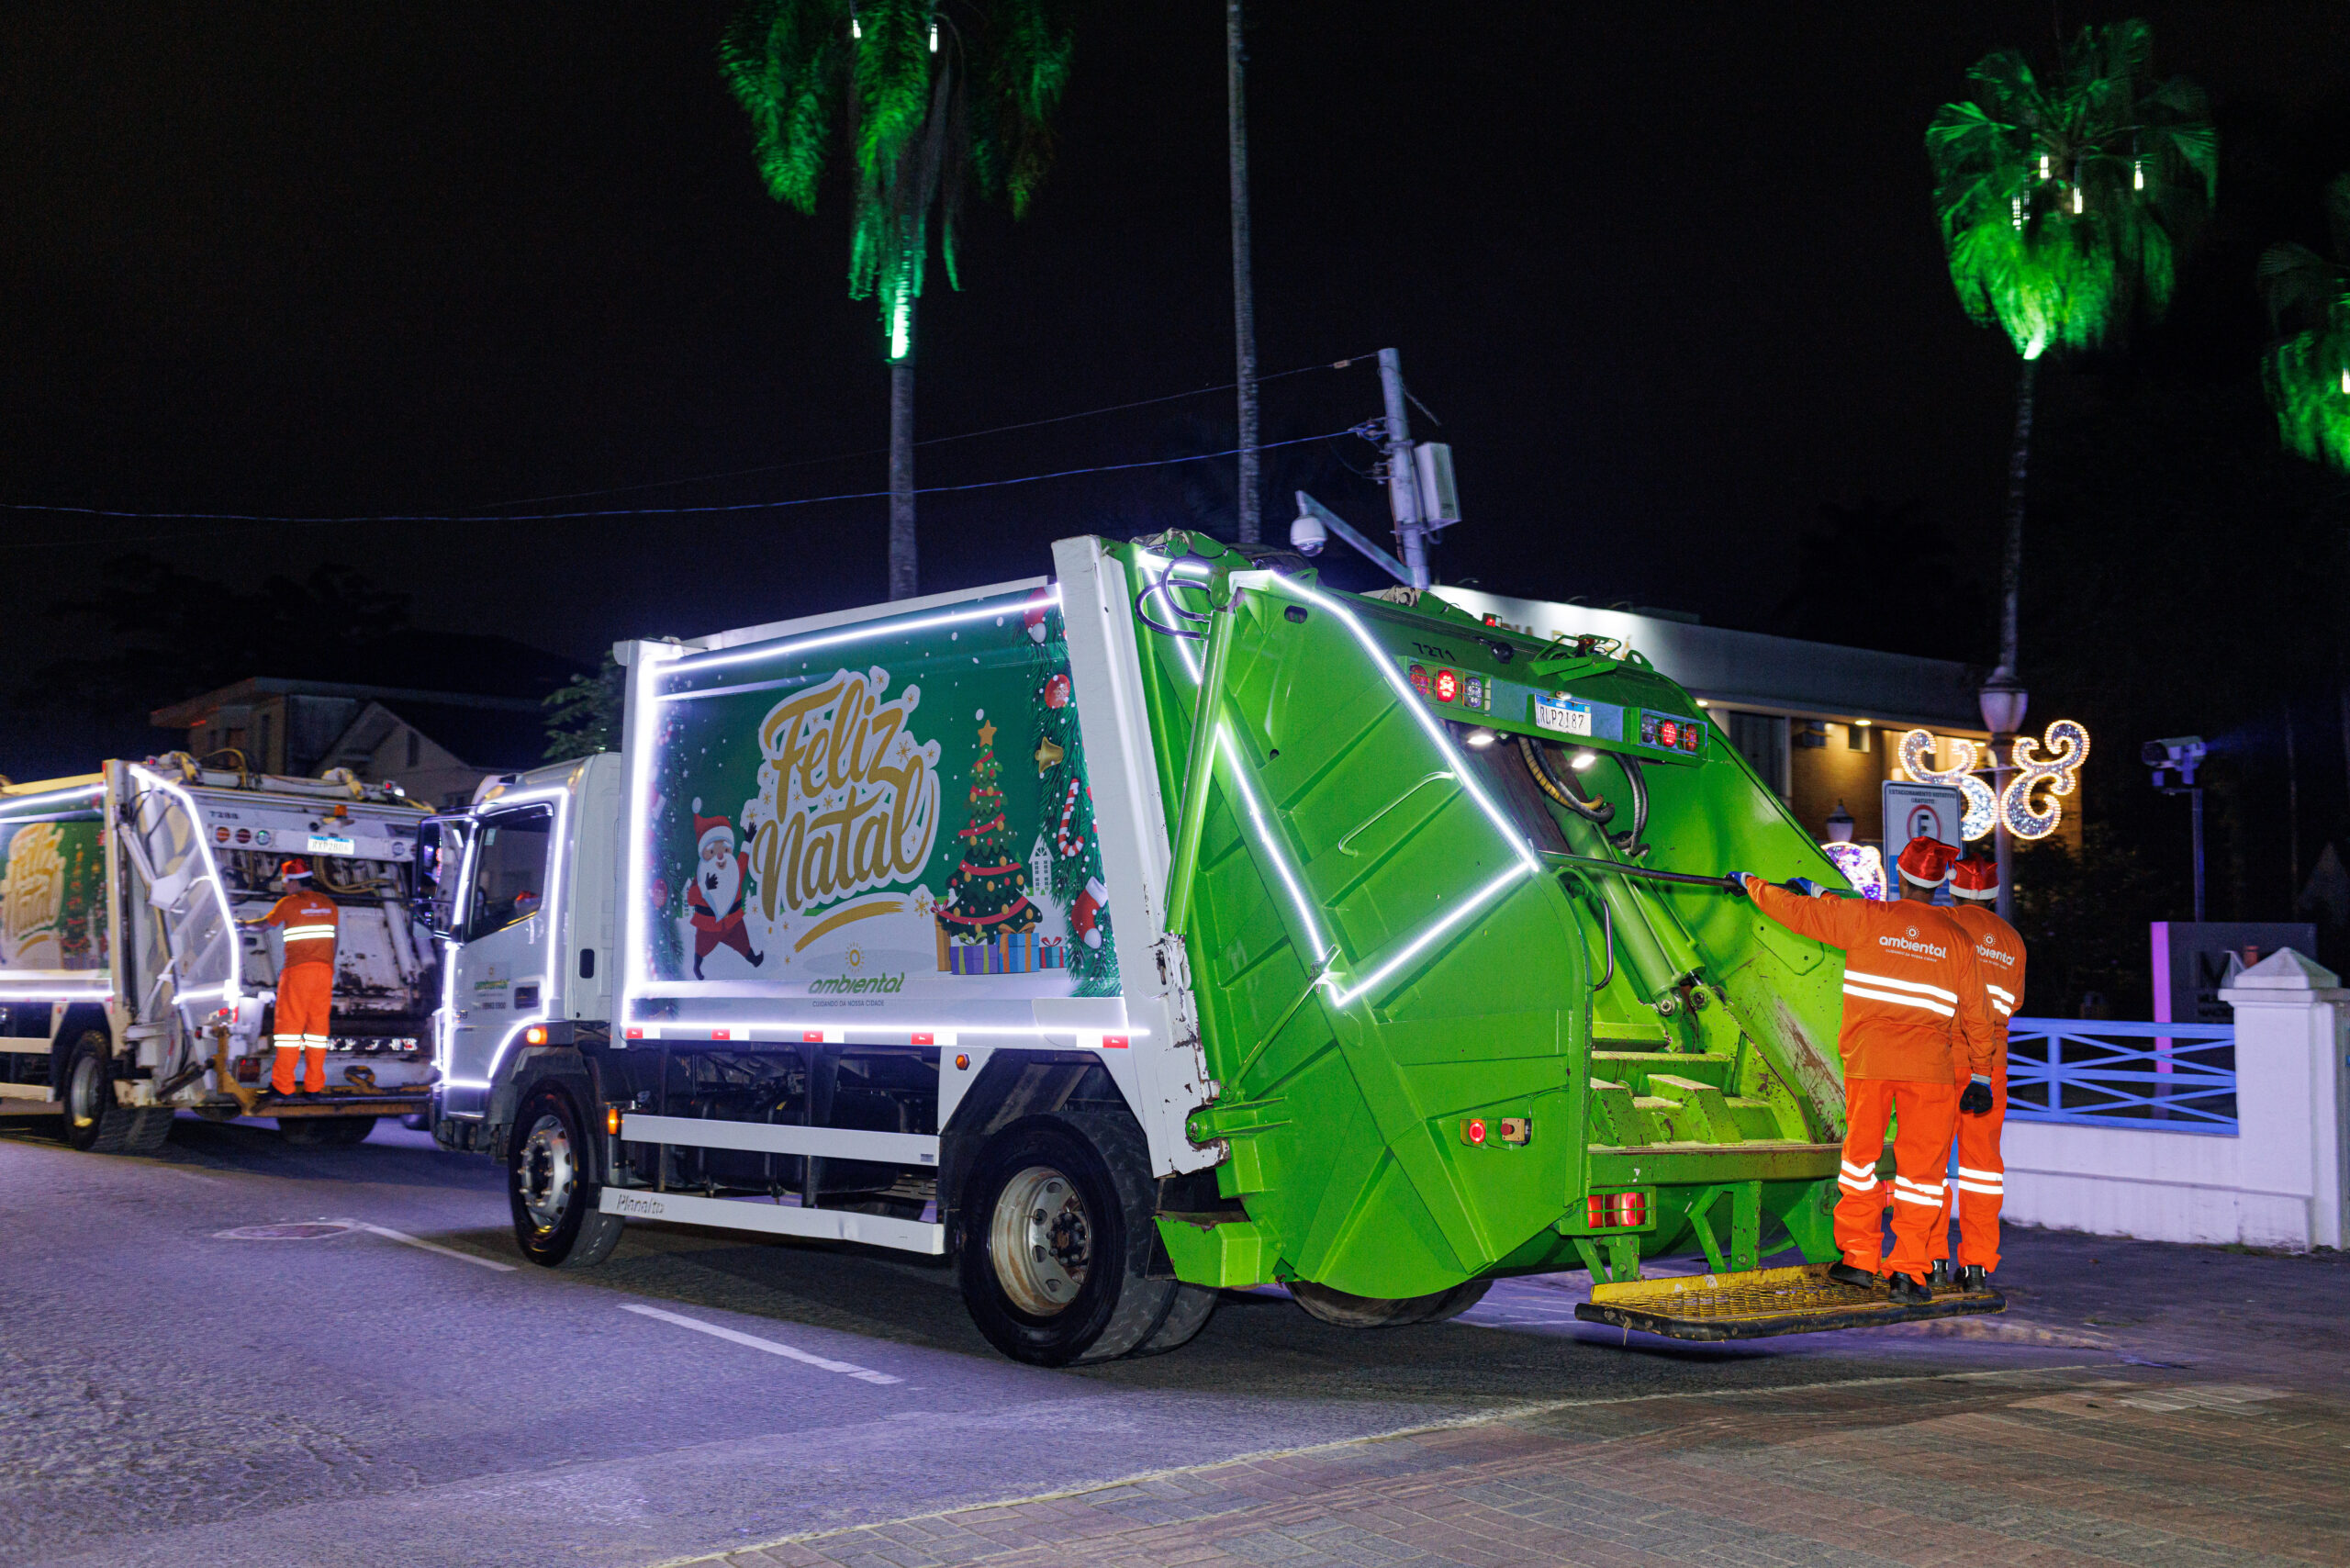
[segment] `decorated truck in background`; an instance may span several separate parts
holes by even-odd
[[[1995,1296],[1904,1309],[1824,1280],[1841,1136],[1839,956],[1762,920],[1718,873],[1842,879],[1692,700],[1632,650],[1589,638],[1548,644],[1407,590],[1364,598],[1326,588],[1300,557],[1178,533],[1130,543],[1080,537],[1055,546],[1053,577],[685,640],[629,643],[623,750],[506,778],[424,832],[448,990],[437,1025],[436,1137],[505,1161],[520,1245],[543,1265],[599,1262],[632,1217],[952,1255],[974,1321],[1008,1355],[1047,1365],[1172,1349],[1200,1331],[1222,1289],[1280,1282],[1316,1318],[1360,1327],[1438,1320],[1466,1309],[1501,1275],[1588,1268],[1596,1318],[1705,1338],[1997,1306]],[[1701,1278],[1642,1279],[1642,1258],[1702,1255]]]
[[[293,778],[205,766],[183,753],[156,759],[106,762],[98,773],[0,789],[0,1115],[48,1114],[73,1148],[147,1153],[162,1145],[178,1109],[218,1120],[273,1115],[290,1142],[357,1143],[382,1114],[421,1115],[431,1070],[424,1028],[435,995],[431,949],[409,914],[420,808],[394,792],[350,778]],[[269,1092],[274,992],[282,940],[273,928],[240,930],[235,922],[264,913],[283,891],[278,868],[293,856],[309,861],[318,889],[336,901],[340,921],[327,1093],[279,1103]]]

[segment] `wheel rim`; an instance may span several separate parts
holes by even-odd
[[[570,1203],[577,1168],[570,1137],[560,1116],[551,1111],[542,1114],[528,1133],[517,1161],[516,1181],[518,1194],[535,1228],[543,1233],[559,1226]]]
[[[1007,1182],[997,1201],[990,1228],[990,1257],[997,1278],[1014,1306],[1035,1317],[1051,1316],[1066,1309],[1080,1294],[1092,1260],[1093,1224],[1077,1185],[1062,1170],[1035,1165],[1020,1171]]]
[[[102,1112],[101,1101],[104,1085],[103,1065],[97,1056],[85,1054],[76,1059],[69,1085],[68,1108],[73,1126],[78,1128],[89,1126],[97,1121]]]

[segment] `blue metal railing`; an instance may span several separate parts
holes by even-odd
[[[2233,1137],[2238,1133],[2233,1025],[2114,1022],[2015,1017],[2009,1024],[2009,1117],[2018,1120]]]

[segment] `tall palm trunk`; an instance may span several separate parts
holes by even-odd
[[[889,559],[889,597],[893,599],[912,598],[918,594],[918,566],[916,539],[913,459],[913,364],[911,355],[891,364],[890,431],[889,464],[890,504]]]
[[[1226,0],[1228,146],[1235,305],[1238,431],[1238,539],[1243,543],[1258,543],[1261,530],[1256,340],[1254,324],[1246,115],[1242,0]]]
[[[2001,561],[2001,595],[1999,659],[1995,678],[2017,678],[2020,584],[2030,459],[2034,417],[2037,358],[2023,359],[2016,394],[2015,422],[2011,447]]]
[[[2018,686],[2018,627],[2023,532],[2035,406],[2037,358],[2023,358],[2018,382],[2001,555],[1999,661],[1989,684],[2009,687]],[[1997,912],[2002,920],[2013,922],[2013,839],[2005,823],[2004,794],[2012,773],[2013,734],[1995,734],[1992,738],[1994,782],[2002,805],[1995,816],[1994,851],[1998,879]]]

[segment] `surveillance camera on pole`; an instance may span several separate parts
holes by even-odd
[[[1310,509],[1310,500],[1300,492],[1301,510],[1290,530],[1290,541],[1292,547],[1307,558],[1318,555],[1327,542],[1328,532],[1325,526]]]
[[[2200,736],[2180,736],[2147,741],[2141,746],[2142,762],[2151,769],[2153,788],[2167,796],[2184,794],[2189,798],[2193,869],[2193,918],[2199,924],[2205,916],[2205,890],[2202,789],[2194,782],[2197,767],[2207,756],[2208,745]],[[2182,781],[2177,786],[2167,785],[2167,773],[2178,771]]]
[[[1367,438],[1379,430],[1395,535],[1403,550],[1402,561],[1375,544],[1301,490],[1296,495],[1300,511],[1290,531],[1291,546],[1307,557],[1317,555],[1334,534],[1408,586],[1424,591],[1431,585],[1426,547],[1432,535],[1462,520],[1450,446],[1441,442],[1414,442],[1408,435],[1407,399],[1396,350],[1387,349],[1378,353],[1384,408],[1383,419],[1355,431]]]

